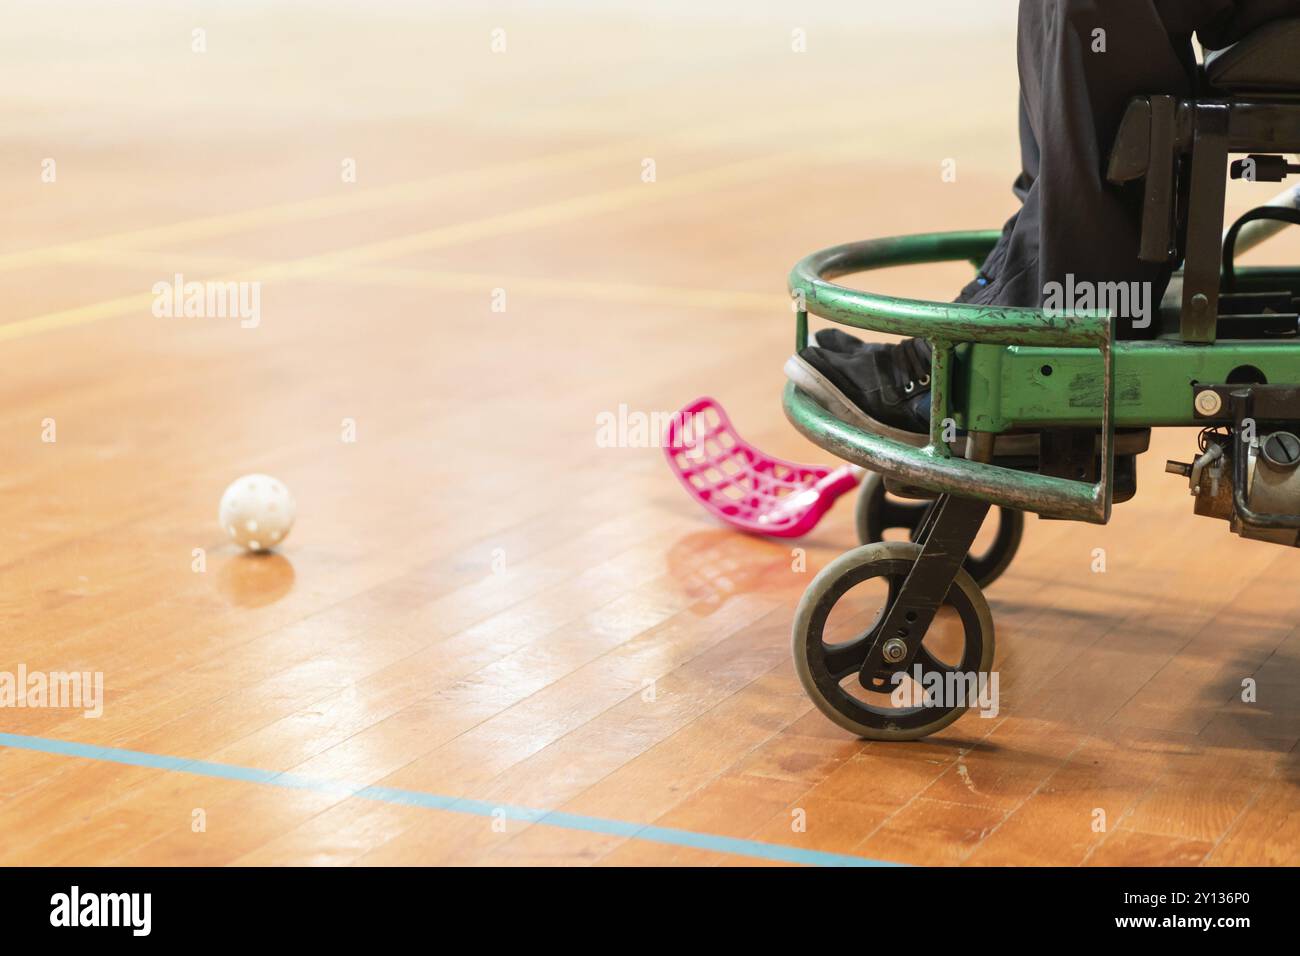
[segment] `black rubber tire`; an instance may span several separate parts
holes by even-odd
[[[792,641],[796,673],[814,705],[834,723],[865,739],[885,741],[914,740],[933,734],[961,718],[966,706],[895,708],[875,707],[847,693],[825,664],[828,646],[821,640],[831,609],[848,590],[872,578],[887,577],[892,581],[905,579],[921,553],[921,546],[908,542],[886,542],[860,547],[841,556],[816,575],[797,607],[793,628]],[[959,570],[944,604],[956,610],[963,624],[964,645],[962,663],[955,668],[963,673],[989,674],[994,658],[994,627],[991,611],[978,585],[965,571]]]

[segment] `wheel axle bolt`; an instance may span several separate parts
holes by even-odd
[[[1264,442],[1262,451],[1265,458],[1268,462],[1278,468],[1287,469],[1295,468],[1300,462],[1300,438],[1288,432],[1276,432],[1268,437]]]
[[[897,663],[905,658],[907,651],[907,646],[905,642],[899,639],[895,638],[887,641],[884,645],[882,655],[885,660],[890,663]]]
[[[1197,412],[1203,416],[1208,417],[1219,415],[1223,405],[1222,399],[1217,393],[1211,390],[1201,391],[1196,397],[1194,403]]]

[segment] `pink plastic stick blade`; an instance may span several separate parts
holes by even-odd
[[[848,467],[836,469],[790,462],[765,454],[739,436],[722,407],[712,398],[702,397],[684,407],[670,421],[663,441],[668,464],[691,496],[718,519],[745,532],[783,538],[799,537],[811,531],[838,497],[859,485],[859,475]]]

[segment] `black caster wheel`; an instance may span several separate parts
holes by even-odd
[[[865,545],[882,542],[886,531],[899,528],[907,530],[910,540],[915,541],[916,533],[933,507],[934,501],[901,499],[888,494],[882,476],[869,471],[863,480],[856,503],[855,520],[859,542]],[[993,541],[982,554],[968,554],[963,566],[981,588],[986,588],[1001,576],[1014,558],[1023,537],[1024,527],[1024,514],[1010,509],[996,508],[998,524]]]
[[[794,663],[802,685],[819,710],[838,725],[866,739],[886,741],[913,740],[929,735],[955,722],[974,701],[931,697],[932,684],[940,679],[950,686],[964,682],[949,680],[950,675],[988,674],[994,657],[994,629],[991,612],[977,583],[960,569],[936,619],[922,639],[921,650],[906,671],[893,669],[887,664],[864,686],[859,671],[884,621],[922,550],[919,544],[891,541],[861,547],[837,558],[816,576],[797,607],[793,630]],[[888,586],[884,604],[871,617],[871,601],[863,608],[855,597],[847,602],[845,620],[836,620],[834,630],[847,639],[827,644],[828,623],[833,609],[853,588],[879,578]]]

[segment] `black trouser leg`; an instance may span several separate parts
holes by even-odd
[[[1021,90],[1021,146],[1023,170],[1014,187],[1024,206],[1006,226],[1000,242],[983,269],[982,281],[967,288],[962,300],[983,304],[1041,307],[1049,283],[1092,283],[1135,282],[1150,283],[1153,306],[1159,304],[1172,269],[1139,261],[1142,190],[1112,187],[1104,178],[1110,148],[1130,97],[1151,94],[1191,95],[1196,75],[1189,35],[1171,36],[1152,0],[1021,0],[1018,51]],[[1143,336],[1121,318],[1120,336]]]

